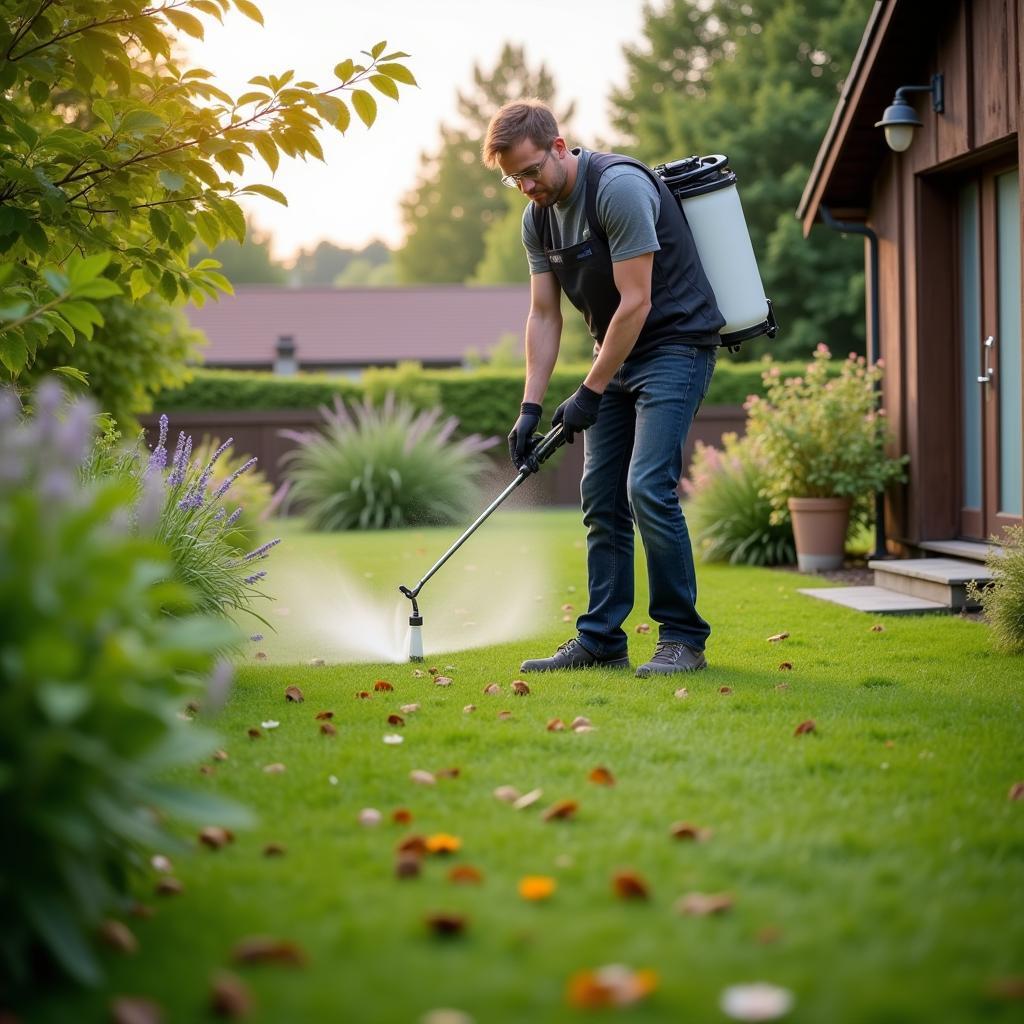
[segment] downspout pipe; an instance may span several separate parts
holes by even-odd
[[[880,358],[880,320],[878,236],[872,228],[862,223],[836,220],[824,204],[820,203],[818,209],[823,222],[831,229],[846,234],[864,235],[868,244],[870,284],[870,304],[869,315],[870,327],[867,356],[869,365],[874,366]],[[878,490],[875,495],[875,549],[870,558],[876,560],[888,558],[885,524],[884,493]],[[876,400],[880,398],[881,383],[876,382]]]

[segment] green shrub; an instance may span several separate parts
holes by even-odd
[[[315,530],[373,529],[458,523],[476,506],[476,478],[487,465],[480,453],[497,441],[472,435],[456,442],[451,439],[458,422],[453,416],[440,423],[441,409],[419,411],[389,395],[380,407],[365,400],[350,411],[337,399],[332,409],[321,409],[326,424],[322,432],[286,432],[299,445],[283,457],[290,486],[289,501],[299,504]]]
[[[395,367],[370,368],[364,371],[361,380],[363,396],[375,404],[382,404],[390,393],[397,399],[418,409],[432,408],[439,404],[440,395],[437,383],[425,375],[421,364],[413,361],[402,361]]]
[[[765,472],[749,439],[729,433],[722,436],[725,451],[697,442],[688,477],[682,484],[687,499],[686,516],[697,554],[705,561],[752,565],[788,564],[795,561],[795,546],[789,519],[772,524],[772,504],[762,494],[766,480]]]
[[[217,370],[197,370],[194,378],[183,387],[161,391],[155,406],[166,411],[195,410],[257,410],[311,408],[330,403],[337,394],[344,400],[355,400],[362,396],[362,385],[345,377],[319,374],[276,375],[268,372]]]
[[[1005,542],[1002,552],[991,549],[985,563],[993,574],[993,581],[986,589],[980,589],[972,581],[968,587],[969,596],[981,604],[985,617],[991,628],[996,645],[1002,650],[1013,653],[1024,653],[1024,527],[1017,526],[1007,528]]]
[[[144,863],[144,849],[166,848],[170,841],[160,824],[164,814],[183,815],[206,824],[239,824],[244,820],[237,808],[165,784],[160,778],[170,765],[196,762],[215,747],[216,736],[178,716],[187,701],[203,694],[212,672],[219,692],[227,683],[228,664],[217,665],[217,652],[236,640],[235,630],[224,622],[195,615],[188,591],[171,581],[166,549],[154,540],[144,500],[136,531],[125,530],[135,496],[131,482],[111,477],[83,482],[82,469],[91,440],[91,409],[83,402],[64,410],[60,386],[48,380],[38,388],[35,418],[20,423],[17,399],[0,391],[0,819],[5,837],[0,850],[0,991],[29,985],[42,960],[52,960],[78,981],[95,984],[101,975],[92,940],[103,917],[128,907],[130,875]]]

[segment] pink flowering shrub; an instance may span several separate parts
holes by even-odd
[[[906,456],[892,457],[885,452],[890,433],[884,411],[877,407],[875,387],[884,372],[881,363],[869,368],[864,358],[851,353],[837,376],[830,368],[830,350],[820,343],[802,376],[783,378],[771,365],[764,371],[765,396],[751,396],[745,404],[748,415],[748,430],[767,474],[763,493],[772,505],[775,522],[784,519],[788,497],[852,497],[856,508],[891,481],[904,479]]]

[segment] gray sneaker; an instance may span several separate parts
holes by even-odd
[[[654,675],[665,675],[697,671],[708,668],[704,653],[680,642],[659,641],[652,659],[636,669],[636,677],[644,678]]]
[[[555,654],[549,658],[523,661],[520,671],[524,673],[586,668],[631,668],[628,655],[616,656],[604,659],[592,653],[582,645],[578,638],[573,638],[559,646]]]

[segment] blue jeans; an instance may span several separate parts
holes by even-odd
[[[681,642],[702,652],[711,629],[696,611],[697,588],[691,543],[677,494],[685,437],[708,388],[716,362],[717,349],[682,345],[662,347],[620,368],[604,393],[596,423],[584,432],[585,456],[581,492],[584,523],[587,527],[589,608],[576,622],[582,644],[601,658],[626,654],[628,637],[621,627],[634,604],[634,521],[645,549],[650,593],[649,616],[660,625],[659,640]]]

